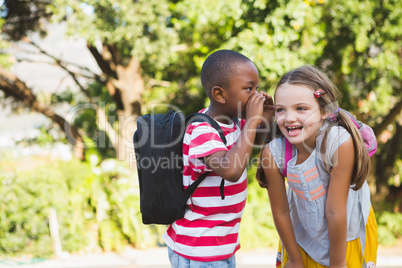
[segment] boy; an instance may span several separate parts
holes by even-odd
[[[228,50],[220,50],[211,54],[204,63],[201,72],[201,82],[210,100],[209,107],[200,111],[207,114],[216,120],[223,130],[228,144],[224,144],[216,130],[206,122],[198,122],[192,123],[187,127],[183,142],[183,162],[184,166],[183,183],[185,188],[192,184],[202,173],[212,171],[198,187],[187,202],[187,208],[184,218],[175,221],[162,236],[168,247],[171,267],[235,267],[235,253],[240,247],[238,235],[241,217],[246,203],[247,189],[247,173],[246,169],[260,123],[267,123],[273,116],[273,99],[266,94],[257,92],[259,75],[256,67],[251,60],[239,53]],[[223,177],[224,181],[224,199],[221,198],[220,186]],[[239,125],[232,118],[241,118]]]

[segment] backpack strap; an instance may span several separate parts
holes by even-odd
[[[186,125],[187,125],[194,122],[206,122],[216,129],[221,139],[226,146],[227,142],[227,141],[222,129],[218,123],[211,117],[206,114],[202,113],[191,113],[186,119]],[[196,188],[211,172],[207,172],[203,174],[190,185],[185,191],[188,195],[190,197],[193,192],[194,192]],[[220,186],[220,191],[221,199],[223,200],[225,199],[224,190],[224,181],[226,181],[222,178]]]
[[[284,165],[282,171],[282,175],[285,177],[287,177],[287,164],[290,160],[292,157],[293,146],[285,137],[285,160]]]
[[[226,146],[227,141],[222,129],[218,123],[211,117],[206,114],[200,113],[191,113],[186,119],[186,126],[191,123],[196,122],[206,122],[208,123],[217,130],[221,139],[224,143]]]
[[[184,192],[186,194],[185,201],[186,202],[187,200],[192,194],[198,186],[211,172],[207,172],[203,174],[190,185]]]
[[[239,118],[235,117],[232,118],[235,123],[238,127],[240,130],[241,128],[241,123]]]

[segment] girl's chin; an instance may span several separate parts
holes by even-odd
[[[302,145],[306,143],[306,140],[302,137],[301,133],[300,135],[294,136],[285,135],[286,139],[291,143],[295,145],[299,145],[302,144]]]
[[[291,144],[296,145],[303,144],[303,141],[301,139],[297,139],[290,137],[286,137],[286,138]]]

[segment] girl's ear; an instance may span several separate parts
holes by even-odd
[[[216,101],[222,104],[225,104],[226,102],[225,95],[225,91],[222,87],[216,86],[214,86],[211,91],[212,98]]]
[[[324,120],[328,118],[330,114],[328,113],[322,113],[322,119]]]
[[[324,111],[321,111],[321,118],[324,120],[328,117],[329,113]]]
[[[328,117],[330,113],[327,109],[321,108],[320,107],[321,117],[323,120],[327,118]]]

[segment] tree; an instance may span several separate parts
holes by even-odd
[[[128,159],[128,155],[132,150],[131,141],[135,128],[135,119],[140,115],[143,102],[142,96],[145,90],[144,78],[155,70],[163,68],[169,61],[173,53],[172,49],[176,43],[176,37],[175,32],[169,29],[167,20],[169,15],[167,1],[89,1],[67,1],[63,0],[49,1],[15,1],[5,1],[3,9],[6,21],[3,27],[3,33],[7,33],[10,40],[18,40],[30,31],[45,30],[45,24],[44,19],[51,17],[54,22],[64,22],[68,24],[68,35],[87,39],[88,49],[96,61],[101,71],[100,76],[78,67],[79,72],[73,71],[77,66],[73,66],[64,59],[50,55],[29,39],[24,39],[36,48],[39,53],[49,56],[56,65],[68,72],[77,84],[86,101],[96,108],[99,118],[98,127],[106,132],[119,160]],[[98,104],[104,102],[103,95],[88,89],[88,81],[82,82],[79,78],[84,76],[101,87],[100,92],[107,91],[109,99],[107,105],[114,104],[117,116],[108,116],[104,108]],[[17,93],[14,87],[9,87],[5,97],[13,96],[16,101],[25,102],[29,95],[34,96],[31,89],[25,87],[25,91],[30,91],[28,95],[16,99]],[[69,136],[74,145],[76,136]],[[25,103],[28,107],[33,108],[32,103]],[[143,67],[148,68],[144,74]],[[99,47],[96,42],[102,43]]]
[[[18,5],[23,5],[22,10],[30,9],[33,14],[44,8],[52,21],[68,23],[68,35],[83,38],[88,42],[88,48],[99,66],[102,74],[91,74],[80,68],[76,73],[64,60],[53,57],[54,63],[69,71],[72,77],[76,77],[84,100],[97,107],[98,117],[107,118],[114,115],[109,108],[113,106],[119,120],[100,120],[106,124],[94,127],[104,130],[112,142],[118,158],[124,158],[125,141],[130,143],[135,126],[134,117],[149,110],[148,104],[157,100],[161,103],[175,104],[186,112],[193,111],[204,106],[207,100],[198,79],[202,64],[207,55],[217,49],[224,48],[236,50],[246,55],[255,62],[260,72],[260,88],[272,94],[279,77],[289,70],[303,64],[317,65],[337,84],[343,95],[340,106],[349,110],[374,128],[379,142],[378,155],[373,159],[374,185],[379,199],[386,197],[389,190],[388,180],[390,176],[402,176],[395,166],[401,157],[400,143],[395,137],[400,137],[401,103],[401,42],[402,16],[398,0],[367,0],[362,2],[357,0],[304,0],[249,1],[233,0],[207,2],[203,0],[141,1],[87,0],[83,1],[65,0],[37,1],[5,1],[4,14],[17,14]],[[42,29],[41,19],[32,15],[39,22],[17,27],[20,17],[7,15],[3,32],[37,30]],[[91,78],[91,85],[80,82],[79,77]],[[74,125],[82,130],[85,126],[77,121]],[[395,138],[386,139],[384,133],[388,133]],[[87,115],[86,123],[96,115]],[[89,134],[83,130],[84,141]],[[72,100],[71,96],[57,101]],[[396,185],[397,192],[402,188]],[[103,100],[105,107],[99,105]]]
[[[381,1],[351,1],[341,0],[329,1],[321,0],[291,1],[232,1],[230,5],[219,2],[206,4],[202,1],[188,1],[179,1],[176,11],[182,10],[188,20],[177,20],[182,38],[186,36],[192,47],[199,47],[198,53],[208,49],[227,48],[239,51],[250,57],[256,63],[261,75],[260,88],[272,92],[278,78],[289,70],[303,64],[310,64],[318,66],[332,79],[339,88],[343,96],[340,106],[351,111],[361,120],[372,126],[378,138],[379,147],[376,156],[372,158],[374,177],[372,181],[376,201],[385,200],[390,190],[388,179],[392,176],[401,176],[400,169],[395,167],[402,154],[402,146],[400,142],[400,125],[402,105],[401,93],[402,25],[402,10],[398,5],[398,1],[389,0]],[[401,196],[402,186],[398,185],[392,188],[393,196]],[[391,134],[394,138],[385,140],[385,133]],[[216,10],[223,10],[219,15]],[[197,61],[196,66],[201,66]]]

